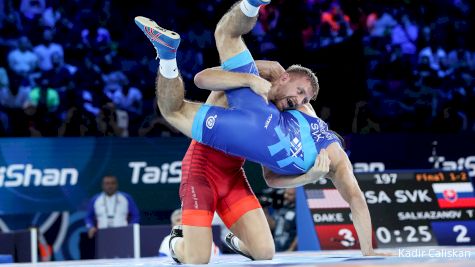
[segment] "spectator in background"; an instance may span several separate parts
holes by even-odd
[[[20,9],[21,12],[26,19],[31,20],[37,19],[38,17],[42,15],[46,7],[45,0],[21,0]]]
[[[11,109],[20,109],[24,108],[29,100],[29,96],[31,91],[31,87],[28,80],[24,77],[19,75],[13,74],[10,78],[8,83],[0,88],[0,103],[4,108]],[[5,77],[8,79],[8,76]]]
[[[34,71],[38,64],[38,58],[36,54],[31,51],[31,45],[29,39],[25,36],[21,36],[18,41],[18,48],[11,51],[8,55],[8,59],[9,67],[17,74],[27,76]]]
[[[99,101],[96,101],[96,99],[95,94],[88,90],[82,90],[81,93],[81,95],[83,103],[83,107],[86,112],[87,112],[92,116],[97,116],[100,114],[101,110],[97,105]]]
[[[196,47],[198,51],[202,51],[214,45],[213,34],[210,30],[211,29],[206,28],[201,20],[198,20],[191,25],[191,29],[190,30],[187,34],[187,38],[189,42],[191,42],[192,45]]]
[[[94,196],[89,203],[87,213],[85,220],[89,238],[93,238],[98,229],[118,227],[127,226],[125,225],[139,223],[140,219],[139,210],[132,197],[126,193],[118,191],[118,182],[116,177],[112,175],[107,175],[103,177],[102,184],[102,192]]]
[[[318,117],[322,119],[322,120],[326,122],[330,129],[330,124],[332,120],[332,112],[330,107],[328,106],[322,105],[324,106],[321,106],[318,113]]]
[[[324,46],[335,43],[341,42],[348,37],[352,35],[352,30],[349,23],[351,18],[344,14],[339,3],[336,1],[331,4],[329,10],[323,12],[321,18],[321,34],[325,37],[321,41],[321,45]]]
[[[159,136],[164,137],[168,137],[176,135],[183,135],[165,120],[161,114],[155,100],[153,106],[154,108],[153,113],[147,116],[142,123],[138,131],[138,135],[142,137],[144,136],[151,137],[157,137]]]
[[[72,106],[67,110],[65,118],[63,122],[58,131],[58,136],[63,137],[73,137],[90,135],[94,130],[93,124],[91,119],[87,115],[85,111],[78,106]]]
[[[179,54],[179,58],[180,62],[187,62],[187,65],[181,70],[181,74],[183,78],[189,81],[192,81],[195,74],[200,71],[204,68],[204,56],[202,50],[197,49],[195,44],[194,46],[189,42],[183,42],[183,47],[185,48],[183,52]]]
[[[352,132],[355,133],[360,134],[377,133],[381,131],[380,126],[374,119],[368,107],[368,103],[364,101],[361,101],[356,104],[354,119],[353,117]]]
[[[321,22],[323,24],[329,24],[331,32],[335,34],[337,34],[340,30],[342,26],[349,26],[349,22],[350,20],[348,16],[344,14],[338,2],[333,2],[330,6],[329,10],[325,11],[322,13]]]
[[[442,112],[438,114],[433,123],[432,128],[435,132],[442,133],[459,133],[467,129],[468,126],[467,121],[467,116],[463,111],[459,110],[456,106],[449,102],[443,107]]]
[[[48,78],[50,82],[50,86],[59,92],[63,92],[69,89],[73,88],[72,80],[73,82],[73,77],[70,71],[64,63],[64,59],[62,55],[58,52],[54,52],[51,56],[52,69],[43,74]]]
[[[262,55],[264,57],[268,56],[277,50],[275,42],[275,38],[276,28],[278,23],[280,19],[280,14],[279,5],[270,4],[265,6],[260,7],[258,19],[254,28],[252,29],[251,34],[256,38],[258,45],[257,49]]]
[[[13,0],[7,0],[5,1],[1,1],[3,8],[0,15],[0,44],[14,45],[16,37],[17,39],[23,30],[23,26],[20,13],[14,8]]]
[[[5,68],[1,67],[0,68],[0,89],[7,88],[9,87],[9,80],[7,72]]]
[[[51,0],[51,5],[48,5],[42,14],[41,21],[43,26],[53,28],[56,26],[56,22],[61,20],[62,16],[61,12],[59,11],[60,7],[61,4],[59,0],[53,0],[52,2]]]
[[[118,82],[119,86],[117,90],[112,94],[112,100],[118,108],[123,110],[127,112],[130,118],[135,118],[142,115],[142,93],[138,88],[130,86],[128,78],[120,71],[121,75]]]
[[[283,197],[284,197],[282,207],[275,210],[272,215],[267,217],[274,238],[275,246],[276,251],[280,252],[285,251],[295,251],[297,248],[297,236],[296,221],[295,200],[295,196],[296,192],[294,187],[285,189]]]
[[[470,70],[475,70],[475,59],[467,48],[466,40],[460,36],[457,40],[458,46],[454,49],[448,54],[448,64],[450,68],[452,73],[463,72],[467,72]]]
[[[367,25],[370,35],[374,37],[382,38],[390,34],[393,27],[397,26],[397,21],[394,19],[390,8],[384,8],[383,10],[375,12],[369,15],[367,19]]]
[[[0,67],[0,120],[0,134],[1,136],[5,136],[7,134],[9,126],[9,119],[8,115],[4,112],[4,107],[5,99],[4,92],[9,92],[9,81],[8,76],[6,70],[2,67]]]
[[[102,75],[102,79],[104,82],[104,86],[103,91],[106,96],[111,100],[113,100],[115,92],[121,89],[123,85],[126,78],[125,74],[121,71],[117,70],[118,71],[113,71],[109,73],[105,74]]]
[[[409,63],[408,68],[412,64],[416,64],[416,57],[417,47],[416,47],[418,36],[418,27],[410,18],[408,14],[401,14],[396,17],[397,23],[394,27],[391,32],[392,45],[395,46],[400,46],[400,47],[404,62]]]
[[[60,104],[60,100],[58,92],[50,87],[49,80],[43,76],[39,78],[38,86],[34,87],[29,94],[29,99],[31,104],[36,107],[40,108],[44,108],[48,113],[52,113],[56,111]]]
[[[103,105],[96,119],[97,127],[100,136],[109,136],[128,137],[128,125],[129,121],[127,112],[117,109],[114,103],[109,102]]]
[[[53,54],[58,54],[62,58],[64,58],[64,54],[63,47],[59,44],[53,42],[54,34],[54,29],[46,28],[43,33],[43,42],[36,46],[33,50],[36,55],[37,55],[38,59],[38,65],[41,71],[45,72],[53,69],[53,64],[52,60]]]
[[[438,45],[436,40],[432,39],[430,44],[429,46],[422,49],[419,53],[419,62],[421,62],[423,58],[427,58],[429,62],[429,65],[432,70],[436,71],[439,78],[442,78],[446,76],[445,71],[445,67],[447,67],[448,60],[447,59],[447,55],[444,49],[439,45]]]
[[[41,18],[46,6],[46,0],[21,0],[20,8],[21,16],[23,27],[23,34],[27,35],[33,44],[39,43],[42,38],[43,28]]]

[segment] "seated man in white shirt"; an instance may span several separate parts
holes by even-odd
[[[107,175],[103,177],[102,186],[103,191],[92,198],[88,206],[87,216],[85,219],[86,225],[88,229],[88,234],[89,238],[93,238],[98,229],[127,226],[129,224],[139,223],[140,218],[139,215],[139,211],[134,201],[130,195],[126,193],[118,191],[118,185],[117,178],[111,175]]]

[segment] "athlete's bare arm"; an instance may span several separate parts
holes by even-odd
[[[252,74],[223,71],[221,67],[216,67],[205,69],[195,75],[194,82],[197,88],[215,91],[222,91],[234,89],[242,87],[249,87],[257,94],[262,96],[267,101],[267,96],[271,86],[271,82],[279,78],[285,71],[281,65],[277,61],[257,60],[255,62],[261,77],[256,76]],[[225,97],[225,95],[223,94],[215,94],[214,99],[216,96]]]
[[[265,79],[272,82],[273,81],[277,80],[285,73],[285,69],[281,66],[281,64],[276,61],[260,60],[256,60],[255,63],[258,69],[259,73],[260,76]]]
[[[252,74],[244,73],[230,72],[222,70],[218,68],[210,68],[202,71],[195,75],[194,80],[195,85],[199,88],[204,89],[215,91],[221,91],[234,89],[242,87],[249,87],[257,94],[263,97],[267,103],[268,93],[271,87],[271,83],[268,81],[258,76]]]
[[[381,255],[388,256],[393,254],[381,253],[377,253],[373,250],[372,243],[371,217],[364,197],[362,192],[353,173],[353,169],[350,160],[345,152],[338,143],[333,143],[327,147],[328,155],[330,162],[330,171],[328,174],[336,188],[344,199],[349,203],[352,214],[353,222],[359,238],[362,254],[367,256],[376,255]],[[264,171],[264,175],[270,176],[265,181],[269,179],[274,182],[269,186],[287,187],[288,185],[300,180],[313,182],[321,178],[316,176],[312,178],[308,176],[312,175],[310,171],[305,174],[298,176],[284,176]],[[286,179],[290,181],[285,182]]]
[[[353,173],[352,165],[347,155],[338,143],[333,143],[328,148],[329,156],[331,160],[330,175],[333,183],[345,201],[349,203],[352,214],[353,222],[359,238],[361,250],[364,255],[375,255],[372,245],[372,236],[371,217],[363,194]]]

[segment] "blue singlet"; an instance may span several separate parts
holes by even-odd
[[[248,87],[226,91],[229,108],[225,108],[207,105],[203,105],[197,113],[194,119],[192,131],[192,137],[197,141],[227,153],[245,158],[263,165],[276,173],[288,175],[305,173],[313,166],[319,150],[325,148],[333,142],[339,142],[337,137],[329,131],[326,123],[317,117],[309,116],[299,111],[293,110],[280,112],[273,103],[266,104],[262,98],[256,94]],[[254,74],[259,76],[257,68],[250,52],[246,50],[223,63],[222,68],[228,71]]]

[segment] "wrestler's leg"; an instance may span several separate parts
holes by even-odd
[[[188,264],[204,264],[209,263],[210,259],[212,244],[212,234],[211,227],[204,227],[183,225],[183,238],[177,241],[173,249],[177,258],[178,258],[181,263]]]
[[[181,40],[179,34],[161,27],[155,22],[149,18],[138,16],[135,20],[136,25],[140,28],[153,45],[157,53],[157,58],[160,58],[158,73],[157,72],[156,90],[158,106],[164,118],[176,128],[189,137],[191,137],[191,132],[194,116],[202,104],[192,103],[184,100],[184,84],[179,74],[176,59],[176,55],[179,44]]]
[[[242,36],[250,31],[256,23],[259,6],[264,4],[268,4],[271,0],[242,0],[235,4],[220,20],[215,30],[215,38],[216,44],[222,65],[222,69],[235,72],[249,73],[259,75],[258,70],[250,53],[247,49]],[[267,106],[260,96],[256,95],[253,91],[248,88],[243,88],[240,90],[230,90],[226,91],[229,108],[246,109],[251,109],[256,108],[264,110]],[[263,111],[268,113],[268,110]]]
[[[223,62],[245,50],[246,48],[241,36],[249,32],[254,26],[257,20],[257,15],[258,7],[254,7],[253,5],[258,6],[262,4],[266,4],[270,2],[270,0],[265,1],[251,0],[242,0],[235,4],[221,19],[218,23],[214,33],[215,39],[221,62]],[[247,12],[246,16],[242,9],[246,10],[251,9],[255,9],[256,12]]]
[[[238,242],[237,248],[243,253],[250,256],[255,260],[265,260],[272,259],[275,253],[274,243],[267,219],[245,176],[242,168],[232,179],[231,190],[222,198],[217,207],[217,211],[223,221],[234,235],[232,242]]]
[[[168,122],[188,137],[192,137],[192,126],[194,118],[197,112],[202,105],[203,104],[190,102],[184,99],[184,84],[182,79],[180,76],[170,79],[164,77],[159,71],[157,74],[156,88],[157,102],[161,113]]]
[[[210,177],[209,166],[208,151],[194,141],[193,140],[182,162],[182,180],[180,186],[180,198],[182,205],[182,210],[183,238],[177,238],[173,247],[175,255],[181,263],[192,264],[204,264],[209,262],[210,258],[212,243],[212,239],[211,224],[216,206],[216,192],[210,181]]]
[[[275,253],[275,248],[271,232],[266,218],[261,207],[247,212],[237,220],[230,229],[239,239],[239,246],[242,251],[250,255],[256,260],[267,260],[272,259]]]

